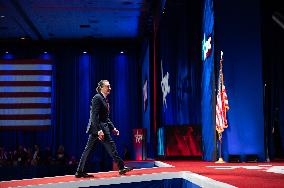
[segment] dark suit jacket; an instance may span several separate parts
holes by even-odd
[[[109,116],[108,106],[106,100],[103,95],[102,93],[97,93],[92,99],[90,109],[90,116],[88,125],[86,133],[98,135],[98,131],[102,130],[104,133],[105,134],[110,134],[110,130],[111,132],[114,128],[114,126],[112,122],[110,121]]]

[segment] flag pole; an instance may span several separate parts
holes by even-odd
[[[222,132],[219,132],[218,130],[218,139],[220,144],[219,145],[219,157],[218,161],[214,162],[217,163],[225,163],[225,162],[222,157]],[[220,71],[222,71],[222,66],[223,56],[223,52],[221,51],[220,66]],[[223,83],[223,74],[221,77]],[[222,85],[220,86],[222,87]],[[221,89],[222,92],[222,88]]]
[[[218,134],[219,139],[218,139],[220,143],[219,146],[219,157],[218,161],[214,162],[217,163],[225,163],[225,162],[222,157],[222,133],[221,132],[219,133]]]

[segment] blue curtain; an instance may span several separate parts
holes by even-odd
[[[160,127],[166,126],[189,125],[196,125],[200,126],[201,121],[200,104],[200,66],[201,68],[200,52],[198,47],[200,38],[200,25],[196,24],[196,20],[201,19],[198,16],[198,3],[193,3],[191,4],[187,1],[179,1],[178,3],[174,1],[166,1],[166,13],[162,16],[158,36],[159,39],[157,67],[157,79],[158,103],[160,114]],[[162,78],[166,78],[168,73],[167,82],[168,80],[169,91],[164,101],[161,85]]]
[[[264,133],[263,88],[262,59],[261,34],[261,29],[260,2],[256,0],[248,1],[240,0],[242,1],[219,1],[216,5],[216,48],[216,52],[224,51],[223,71],[224,75],[224,80],[228,97],[230,109],[228,112],[228,120],[229,126],[224,132],[222,149],[224,158],[227,159],[229,154],[237,154],[242,156],[241,160],[245,160],[245,155],[252,154],[257,154],[260,160],[265,160],[264,141]],[[228,7],[232,7],[233,2],[235,7],[228,12]],[[237,25],[231,23],[239,23]]]
[[[202,130],[201,129],[201,88],[200,84],[201,80],[201,55],[200,51],[201,31],[201,2],[183,1],[177,1],[169,0],[166,1],[165,10],[161,17],[161,19],[157,35],[157,63],[156,67],[157,93],[157,108],[158,114],[157,118],[158,138],[158,154],[161,155],[166,154],[162,149],[168,147],[160,144],[167,144],[169,141],[163,139],[167,138],[167,127],[178,126],[195,126],[197,130]],[[161,130],[165,130],[165,135],[161,134]],[[199,131],[194,133],[201,136]]]
[[[202,124],[202,132],[203,152],[203,156],[204,160],[211,161],[216,159],[215,134],[215,105],[214,107],[215,101],[215,95],[214,91],[215,87],[214,70],[214,19],[213,0],[205,0],[203,10],[203,23],[202,27],[203,31],[202,36],[203,34],[203,46],[205,41],[208,41],[211,36],[211,48],[208,56],[204,55],[203,56],[202,80],[201,84],[202,96],[201,102]],[[201,52],[204,54],[204,48]]]
[[[88,135],[85,132],[89,117],[90,100],[96,93],[95,89],[99,81],[103,79],[109,80],[112,87],[112,91],[110,95],[111,111],[111,118],[116,127],[120,130],[120,136],[115,138],[120,155],[123,157],[123,151],[126,146],[131,154],[132,150],[132,128],[141,127],[141,123],[137,121],[140,102],[138,99],[138,60],[135,45],[126,43],[123,47],[113,44],[100,45],[100,47],[89,48],[88,53],[84,54],[81,47],[68,47],[64,44],[54,45],[50,58],[54,63],[54,94],[54,108],[53,115],[54,123],[48,130],[38,131],[33,131],[13,130],[0,132],[0,145],[4,146],[8,150],[15,149],[17,145],[22,145],[26,147],[32,148],[34,144],[39,144],[42,151],[47,146],[51,147],[54,154],[59,145],[63,145],[69,157],[74,156],[79,160],[87,140]],[[27,54],[27,49],[23,49],[19,48],[16,54],[13,58],[23,58],[28,59],[40,56],[36,53],[40,50],[31,48]],[[98,145],[93,160],[105,160],[107,155],[102,147]],[[121,50],[125,50],[124,54],[119,53]],[[39,57],[46,58],[46,55]]]
[[[63,79],[61,85],[57,87],[63,89],[59,92],[60,98],[61,96],[60,112],[57,113],[61,115],[60,121],[61,125],[59,127],[61,137],[59,137],[59,142],[68,147],[69,152],[79,157],[86,143],[87,137],[85,132],[89,116],[89,112],[90,100],[96,93],[95,89],[99,81],[103,79],[109,80],[112,88],[111,93],[109,97],[111,106],[111,118],[114,124],[120,131],[120,135],[118,138],[114,138],[116,141],[118,150],[121,156],[125,147],[131,152],[132,148],[132,129],[141,126],[137,120],[138,113],[137,80],[137,62],[135,50],[128,50],[122,55],[119,48],[111,48],[103,47],[100,49],[95,48],[87,54],[77,54],[73,59],[74,65],[72,66],[61,64],[62,73],[57,75]],[[106,157],[104,155],[99,157],[101,152],[97,152],[95,157],[100,158]],[[99,145],[97,150],[105,151]],[[70,138],[76,138],[72,142],[70,145]],[[67,74],[63,78],[62,75]]]
[[[147,132],[146,131],[147,141],[147,147],[148,155],[149,157],[153,157],[153,143],[151,143],[152,138],[151,137],[151,133],[153,133],[153,129],[152,131],[151,126],[150,120],[151,122],[150,115],[151,111],[150,107],[151,101],[151,93],[150,88],[152,88],[152,85],[150,79],[150,66],[149,59],[150,61],[149,52],[149,41],[145,42],[144,49],[142,49],[141,56],[142,56],[141,63],[141,77],[140,84],[139,93],[141,97],[140,103],[141,105],[140,112],[141,110],[141,123],[143,128],[146,128]]]

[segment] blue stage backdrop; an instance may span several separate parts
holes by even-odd
[[[160,104],[161,126],[180,125],[195,125],[200,124],[200,102],[199,98],[200,92],[199,90],[200,76],[197,71],[196,64],[197,64],[195,54],[191,53],[190,46],[194,46],[196,41],[192,41],[191,34],[192,36],[190,21],[187,17],[189,16],[186,10],[187,3],[181,4],[170,1],[167,3],[165,16],[163,15],[159,32],[159,45],[158,64],[157,68],[159,72],[157,75],[157,82]]]
[[[151,151],[153,151],[153,145],[149,142],[151,142],[151,136],[150,117],[150,113],[151,109],[150,104],[151,100],[150,93],[151,84],[150,86],[150,79],[149,50],[149,46],[148,42],[145,42],[145,49],[143,49],[141,61],[142,65],[141,66],[142,70],[141,77],[140,92],[142,97],[141,104],[141,108],[142,116],[141,114],[142,124],[142,128],[146,128],[147,130],[147,140],[148,156],[154,157]]]
[[[261,21],[260,2],[256,0],[248,1],[243,0],[239,1],[231,1],[221,0],[216,3],[216,52],[224,51],[223,71],[229,103],[228,119],[229,127],[223,132],[223,143],[222,148],[225,160],[229,154],[236,154],[241,155],[242,159],[248,154],[257,154],[261,161],[265,159],[264,142],[264,125],[263,102],[262,60],[261,45]],[[231,8],[233,2],[233,8]]]
[[[169,0],[166,3],[164,14],[162,14],[158,34],[157,66],[157,75],[156,73],[158,101],[159,119],[158,127],[177,126],[191,125],[200,127],[201,123],[200,102],[200,68],[201,64],[199,46],[198,48],[200,38],[199,34],[200,30],[197,28],[201,26],[195,23],[200,17],[197,12],[200,11],[198,4],[187,2],[189,1],[180,1],[178,2]],[[163,143],[160,137],[158,137],[159,143]],[[160,134],[162,129],[159,129]],[[163,153],[161,150],[159,153]]]
[[[201,89],[202,97],[201,101],[202,127],[202,132],[203,154],[204,160],[211,161],[216,159],[216,149],[215,142],[216,144],[215,123],[215,95],[214,88],[215,90],[214,67],[214,19],[213,0],[205,0],[203,10],[202,33],[203,37],[202,44],[202,66],[203,64],[202,75]]]
[[[123,152],[126,147],[131,154],[132,148],[132,128],[135,128],[140,125],[137,120],[139,105],[138,107],[137,82],[137,62],[135,50],[127,50],[122,53],[120,48],[112,48],[102,47],[99,49],[95,48],[86,54],[82,54],[77,53],[73,60],[74,64],[69,66],[69,71],[63,63],[60,64],[61,78],[61,89],[60,96],[65,96],[60,99],[62,108],[58,113],[61,115],[60,120],[61,128],[59,129],[66,132],[59,135],[67,136],[71,135],[77,139],[73,142],[78,147],[70,147],[71,153],[75,153],[77,157],[79,157],[86,143],[87,137],[85,132],[89,116],[89,112],[90,100],[96,93],[95,89],[99,81],[103,79],[109,80],[112,88],[112,91],[109,97],[111,106],[110,111],[112,120],[115,126],[120,130],[120,134],[119,138],[113,138],[116,140],[119,153],[123,156]],[[95,156],[95,160],[102,160],[107,156],[101,155],[99,151]],[[62,142],[67,142],[66,138],[60,138]],[[68,101],[72,101],[77,102],[74,104],[68,104]],[[99,145],[97,150],[103,150]],[[68,107],[64,109],[63,105],[68,105]],[[70,119],[69,113],[72,114]],[[72,124],[71,128],[67,128]],[[67,76],[63,77],[64,73]]]
[[[90,104],[90,100],[96,93],[95,89],[99,81],[103,79],[108,79],[112,87],[112,91],[110,95],[111,111],[111,118],[115,126],[120,130],[120,134],[119,138],[115,138],[120,155],[124,157],[123,149],[127,148],[129,153],[132,153],[132,128],[142,127],[138,119],[138,111],[140,107],[140,99],[138,99],[138,69],[138,58],[136,48],[132,48],[137,44],[128,44],[126,41],[125,45],[105,44],[98,47],[94,47],[83,53],[84,48],[73,47],[77,45],[70,45],[60,44],[53,47],[53,51],[46,54],[40,54],[38,48],[23,49],[19,48],[17,52],[13,55],[9,54],[9,59],[32,59],[39,56],[43,59],[48,59],[54,63],[54,82],[52,86],[54,89],[52,95],[55,101],[54,110],[52,116],[52,124],[47,130],[39,131],[33,131],[13,130],[0,132],[0,146],[4,146],[8,150],[14,150],[18,145],[22,145],[28,148],[32,148],[34,144],[39,144],[42,151],[47,146],[51,147],[54,154],[59,145],[64,145],[66,154],[70,157],[74,155],[78,161],[85,146],[87,139],[86,129],[89,117]],[[103,148],[99,145],[93,159],[111,165],[110,160],[105,160],[107,155]],[[6,55],[3,59],[7,59],[7,55]],[[124,49],[124,53],[120,52]]]

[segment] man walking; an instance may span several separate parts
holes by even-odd
[[[112,139],[111,132],[115,135],[119,136],[119,131],[115,128],[109,117],[109,104],[107,98],[108,95],[110,94],[111,88],[108,80],[101,80],[98,84],[96,89],[97,93],[93,98],[91,102],[90,115],[89,124],[88,122],[87,132],[89,136],[87,143],[81,157],[75,176],[77,178],[82,178],[92,177],[92,175],[88,175],[85,171],[85,164],[90,153],[95,147],[98,142],[101,142],[106,149],[108,153],[118,165],[120,175],[124,174],[134,168],[126,167],[123,161],[119,156],[116,147],[115,143]]]

